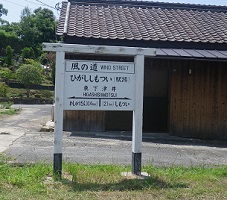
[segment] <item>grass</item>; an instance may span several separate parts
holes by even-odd
[[[7,93],[7,97],[14,97],[27,98],[27,91],[25,89],[21,88],[9,88],[8,92]],[[54,92],[53,91],[45,90],[35,90],[31,89],[30,94],[31,99],[33,96],[33,98],[37,96],[38,94],[39,98],[43,97],[41,98],[53,98],[53,97]]]
[[[11,108],[11,107],[13,103],[11,102],[1,102],[0,105],[0,115],[13,115],[18,113],[19,111],[19,109]]]
[[[8,93],[7,91],[7,96],[10,97],[26,97],[26,90],[22,88],[21,89],[19,88],[9,88]]]
[[[27,98],[27,90],[23,88],[13,88],[6,86],[5,87],[6,91],[1,91],[0,89],[0,98],[9,98],[7,99],[14,98]],[[54,92],[55,91],[45,90],[37,90],[31,89],[30,92],[30,98],[52,98],[53,100]],[[0,81],[0,88],[4,86],[1,86],[6,83]],[[49,84],[42,84],[45,86],[52,86]]]
[[[30,165],[18,166],[11,166],[4,157],[0,157],[0,200],[23,199],[54,199],[58,200],[75,199],[159,199],[213,199],[227,199],[227,166],[205,167],[201,166],[195,167],[155,167],[151,165],[143,167],[143,171],[148,172],[150,176],[145,179],[133,179],[130,177],[121,177],[120,172],[130,171],[130,167],[107,165],[92,165],[72,164],[68,163],[63,165],[63,180],[54,182],[52,179],[52,165],[45,163],[38,163]]]
[[[13,104],[12,102],[1,102],[0,105],[0,109],[10,109]]]

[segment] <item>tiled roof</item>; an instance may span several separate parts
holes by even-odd
[[[218,11],[207,8],[208,9],[186,9],[185,7],[171,8],[148,6],[142,6],[126,4],[109,4],[85,3],[63,2],[62,9],[56,34],[88,38],[111,39],[117,39],[154,41],[191,42],[216,43],[227,43],[227,9],[225,13],[227,7],[223,7],[222,11]]]

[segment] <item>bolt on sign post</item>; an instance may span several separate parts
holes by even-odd
[[[155,56],[155,50],[151,49],[132,47],[104,46],[52,43],[44,43],[44,51],[51,51],[56,52],[56,71],[55,94],[55,105],[54,118],[55,122],[54,135],[54,158],[53,169],[55,177],[59,179],[61,178],[62,170],[62,143],[63,121],[63,110],[101,110],[106,111],[110,110],[133,111],[132,144],[132,174],[141,175],[141,161],[142,157],[141,153],[142,145],[142,124],[143,102],[144,65],[144,56]],[[87,60],[65,60],[65,53],[103,55],[134,56],[134,62],[126,62]]]

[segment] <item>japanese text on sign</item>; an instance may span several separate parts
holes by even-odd
[[[67,110],[134,110],[134,100],[135,76],[135,72],[134,63],[122,62],[98,61],[67,60],[65,68],[64,85],[64,109]]]

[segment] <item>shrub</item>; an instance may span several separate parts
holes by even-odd
[[[21,54],[22,58],[26,59],[24,58],[30,58],[31,59],[35,58],[35,53],[32,47],[26,47],[22,49]]]
[[[16,74],[19,82],[23,84],[24,84],[25,87],[27,91],[27,97],[29,97],[30,93],[30,89],[31,85],[38,84],[40,84],[42,81],[42,76],[39,69],[36,67],[32,65],[23,65],[17,70]]]
[[[0,65],[2,66],[6,65],[7,68],[6,59],[7,58],[0,58]]]
[[[47,53],[46,52],[44,53],[39,57],[39,61],[42,65],[46,65],[48,63],[48,59],[45,57],[47,57]]]
[[[36,61],[32,59],[24,59],[24,63],[27,64],[33,65],[35,67],[39,70],[40,70],[41,74],[43,71],[43,70],[41,66],[41,63]]]
[[[26,58],[24,60],[24,64],[33,64],[34,63],[34,59]]]
[[[7,93],[9,88],[5,83],[1,82],[0,83],[0,97],[7,97]]]
[[[35,94],[34,97],[37,98],[41,98],[41,94]]]
[[[0,83],[0,97],[7,97],[8,87],[5,83]]]
[[[15,72],[15,70],[14,66],[9,66],[9,68],[8,66],[9,70],[13,72],[14,70]]]
[[[8,45],[6,48],[6,60],[8,67],[12,65],[13,63],[13,48],[12,50],[11,46]]]
[[[41,90],[43,91],[39,91],[41,92],[41,96],[45,98],[49,98],[53,97],[53,95],[51,91],[47,90]]]
[[[5,79],[3,80],[7,81],[11,78],[12,74],[11,70],[7,68],[4,68],[0,69],[0,78]]]

